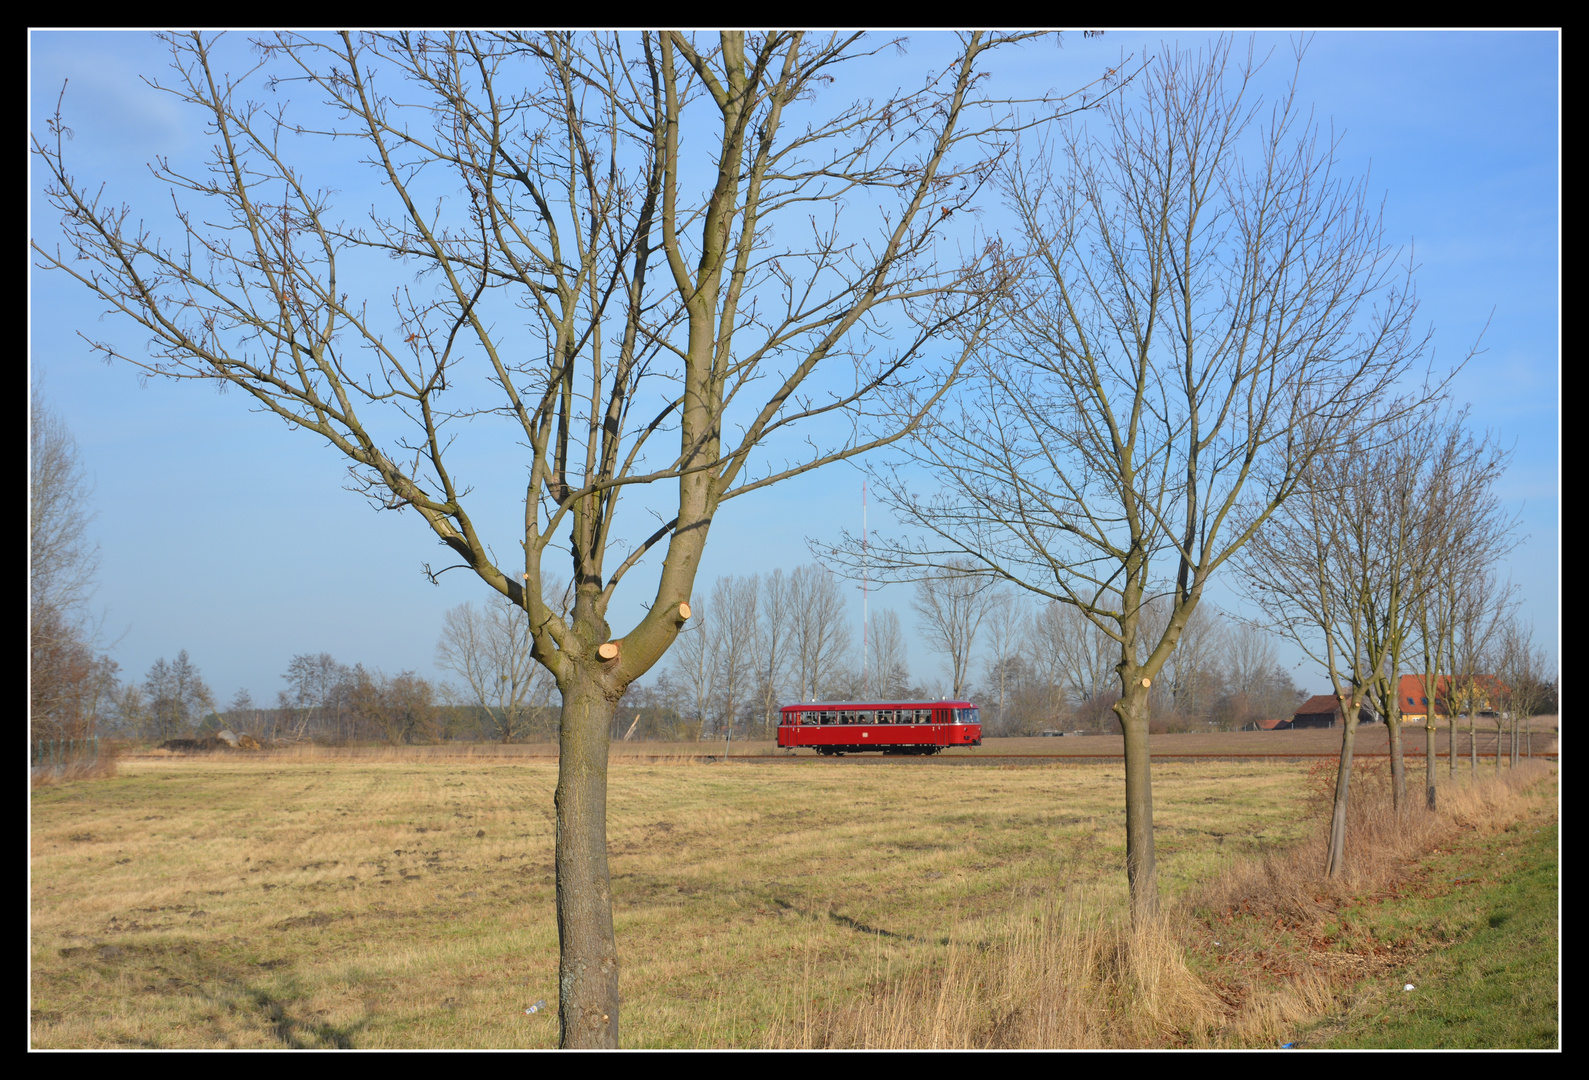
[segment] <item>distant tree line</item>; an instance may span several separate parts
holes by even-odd
[[[451,702],[445,688],[409,670],[392,676],[357,665],[348,668],[326,653],[294,655],[283,677],[288,687],[278,692],[275,707],[259,707],[246,687],[238,690],[225,710],[217,709],[216,698],[184,649],[174,661],[156,660],[142,680],[115,684],[100,722],[104,732],[147,741],[184,737],[230,728],[269,743],[309,741],[332,744],[380,742],[396,745],[441,741],[482,727],[478,710]]]
[[[719,578],[657,677],[631,686],[614,711],[612,740],[678,741],[772,737],[780,705],[799,700],[966,698],[977,702],[988,735],[1019,736],[1054,730],[1118,733],[1116,663],[1106,636],[1073,607],[1057,604],[1034,607],[985,580],[929,578],[915,584],[911,605],[917,632],[942,663],[935,678],[912,677],[904,620],[892,609],[875,610],[859,636],[846,609],[842,581],[816,563],[795,570]],[[244,687],[222,708],[186,650],[154,662],[141,680],[119,680],[113,660],[90,657],[92,707],[65,736],[101,733],[157,742],[230,728],[269,743],[423,744],[454,740],[518,742],[556,739],[559,709],[551,679],[528,659],[521,609],[504,603],[483,611],[468,603],[448,611],[437,648],[437,666],[462,678],[462,688],[406,670],[393,674],[340,662],[326,652],[293,655],[271,706],[260,705]],[[1149,692],[1150,726],[1156,732],[1240,729],[1252,721],[1288,717],[1306,696],[1277,659],[1273,635],[1204,605],[1190,618],[1179,647]],[[1556,712],[1556,681],[1533,641],[1518,644],[1508,625],[1494,654],[1460,669],[1489,666],[1507,678],[1506,704],[1522,713]],[[1144,620],[1163,619],[1162,606],[1150,600]]]
[[[917,634],[940,661],[940,671],[921,679],[911,674],[905,624],[893,609],[873,610],[859,632],[848,614],[843,581],[817,563],[794,570],[718,578],[708,597],[693,605],[691,619],[660,675],[631,687],[614,713],[614,739],[769,738],[782,704],[804,700],[969,698],[978,704],[988,734],[1017,736],[1049,730],[1117,731],[1118,686],[1109,640],[1070,605],[1034,607],[989,580],[968,573],[931,575],[914,583],[911,604]],[[1277,659],[1272,635],[1204,607],[1191,618],[1176,656],[1150,694],[1150,723],[1154,731],[1235,730],[1253,720],[1289,717],[1305,695]],[[1166,605],[1150,600],[1145,619],[1164,619]]]

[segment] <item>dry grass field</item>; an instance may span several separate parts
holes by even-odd
[[[557,1039],[551,819],[555,761],[485,748],[469,757],[425,749],[122,760],[117,777],[36,788],[32,814],[32,1044],[37,1047],[551,1047]],[[917,762],[693,762],[619,745],[613,752],[609,833],[623,994],[623,1044],[642,1047],[885,1044],[1085,1045],[1098,1038],[1052,1027],[1001,1035],[996,1026],[1021,1014],[998,995],[1016,992],[1019,963],[1053,964],[1052,950],[1069,949],[1102,989],[1097,1001],[1143,1014],[1144,1032],[1120,1035],[1128,1043],[1216,1042],[1176,1017],[1214,1015],[1221,1006],[1187,973],[1180,939],[1120,936],[1124,836],[1120,768],[1105,762],[939,768]],[[1309,833],[1304,763],[1163,763],[1154,770],[1161,885],[1172,903]],[[1013,957],[995,978],[978,957]]]

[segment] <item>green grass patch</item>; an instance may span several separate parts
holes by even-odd
[[[1558,1047],[1558,894],[1557,823],[1537,817],[1430,857],[1424,862],[1416,886],[1395,900],[1366,903],[1341,912],[1354,930],[1394,949],[1420,937],[1435,948],[1392,978],[1378,978],[1361,985],[1345,1015],[1327,1020],[1299,1038],[1299,1045],[1312,1048],[1455,1049],[1506,1048],[1554,1049]]]

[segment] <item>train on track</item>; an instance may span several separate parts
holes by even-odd
[[[781,708],[776,744],[781,748],[811,747],[823,756],[872,751],[888,754],[935,754],[951,746],[979,746],[983,743],[978,707],[969,701],[944,701],[922,702],[815,702],[786,705]]]

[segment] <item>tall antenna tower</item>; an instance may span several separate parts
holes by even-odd
[[[863,512],[862,547],[863,634],[862,681],[863,694],[868,698],[872,697],[869,679],[869,638],[869,622],[868,607],[869,587],[867,560],[867,482],[863,478],[862,507]]]

